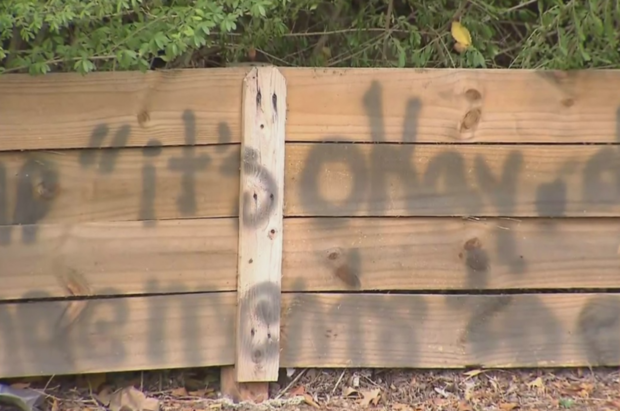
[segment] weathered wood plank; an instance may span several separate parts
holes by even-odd
[[[546,294],[474,296],[468,295],[284,294],[282,302],[282,348],[280,360],[281,367],[383,367],[454,368],[468,366],[503,367],[523,367],[620,365],[620,294]],[[4,377],[222,365],[231,365],[234,360],[234,322],[236,306],[236,293],[211,293],[90,300],[77,320],[68,327],[63,314],[72,302],[66,301],[0,304],[0,376]]]
[[[620,294],[547,294],[478,296],[325,294],[288,294],[283,297],[282,367],[311,367],[452,368],[468,366],[495,367],[537,367],[619,365],[620,361]]]
[[[8,75],[0,77],[0,150],[84,148],[102,144],[106,146],[146,146],[151,139],[157,139],[164,145],[190,144],[185,138],[183,113],[189,110],[196,118],[196,133],[194,143],[199,144],[239,141],[240,125],[241,83],[248,69],[227,69],[152,71],[144,74],[137,72],[92,73],[87,76],[71,74],[52,74],[36,77],[25,75]],[[126,139],[92,138],[93,130],[105,129],[115,130],[125,128],[132,132]]]
[[[282,286],[285,291],[401,290],[488,290],[521,289],[619,288],[620,282],[620,219],[600,219],[576,218],[558,220],[550,219],[489,219],[476,221],[454,218],[400,218],[310,219],[286,219]]]
[[[617,126],[620,97],[616,91],[620,84],[620,70],[561,72],[513,70],[316,69],[310,68],[281,68],[289,89],[287,141],[315,141],[334,140],[403,142],[551,142],[568,143],[591,142],[618,142]],[[157,138],[164,145],[188,144],[183,135],[182,113],[187,110],[195,114],[197,127],[196,144],[241,142],[241,121],[242,81],[249,68],[177,70],[142,73],[129,72],[78,74],[51,74],[34,78],[27,75],[4,75],[0,80],[0,150],[82,148],[95,145],[98,141],[89,138],[95,128],[106,126],[113,130],[128,126],[132,132],[126,144],[132,146],[145,146],[151,138]],[[120,142],[108,138],[102,144],[118,146]]]
[[[211,366],[233,363],[234,359],[234,346],[231,342],[234,332],[236,297],[234,293],[193,294],[85,300],[0,304],[0,376],[56,375],[78,373]],[[66,313],[74,312],[75,304],[81,304],[81,310],[76,318],[69,318]]]
[[[614,146],[500,145],[461,145],[317,144],[288,144],[287,149],[287,163],[285,186],[285,216],[512,216],[569,217],[618,216],[620,212],[620,187],[616,182],[620,169],[620,150]]]
[[[287,139],[294,141],[344,140],[371,142],[505,142],[521,143],[534,142],[578,143],[583,142],[618,142],[618,119],[620,115],[620,96],[616,91],[620,85],[620,70],[611,70],[558,72],[526,70],[400,69],[290,69],[282,69],[289,86],[289,112]]]
[[[620,219],[575,218],[560,220],[538,219],[490,219],[477,221],[454,218],[403,218],[323,219],[284,219],[282,286],[283,292],[374,290],[471,290],[604,288],[617,288],[620,283],[620,237]],[[237,282],[237,255],[238,235],[236,219],[190,219],[157,222],[153,227],[139,222],[117,222],[40,225],[35,243],[14,242],[0,247],[0,299],[68,296],[66,279],[80,279],[94,295],[103,295],[111,290],[118,294],[235,291]]]
[[[169,293],[205,291],[236,291],[237,245],[237,219],[189,219],[160,221],[153,225],[140,222],[115,222],[72,224],[52,224],[38,226],[37,242],[31,243],[15,242],[0,247],[0,300],[17,299],[27,297],[60,297],[70,295],[67,282],[72,281],[78,282],[95,295],[101,295],[112,290],[119,294]]]
[[[236,343],[236,379],[240,382],[264,382],[277,380],[279,369],[281,276],[282,272],[283,223],[285,148],[285,131],[287,107],[287,93],[285,79],[275,67],[254,68],[244,79],[243,106],[243,136],[241,146],[242,160],[239,202],[239,239],[237,295],[238,299]]]
[[[0,153],[0,224],[72,223],[94,221],[151,220],[182,218],[237,216],[238,207],[239,161],[239,147],[197,147],[152,147],[145,149],[74,150],[55,152]],[[24,230],[22,240],[30,242],[34,240],[36,232]],[[0,243],[6,243],[12,239],[2,236]]]

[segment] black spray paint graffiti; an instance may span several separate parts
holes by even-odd
[[[272,174],[260,164],[260,153],[256,150],[250,147],[246,147],[243,154],[242,165],[243,172],[252,183],[252,189],[244,191],[243,210],[242,209],[244,226],[252,227],[256,227],[267,220],[272,214],[277,203],[278,187]]]
[[[145,226],[154,226],[156,218],[155,209],[155,204],[157,184],[157,180],[156,169],[151,160],[152,159],[159,156],[162,151],[162,145],[160,141],[155,139],[151,139],[143,150],[143,155],[146,160],[142,168],[142,191],[140,213],[140,218]]]
[[[198,171],[205,171],[211,160],[208,155],[204,154],[199,156],[195,156],[196,129],[195,126],[195,116],[192,111],[186,110],[183,115],[183,120],[185,124],[185,145],[183,148],[183,156],[179,158],[170,158],[169,163],[169,169],[182,173],[182,192],[177,201],[181,213],[185,215],[194,215],[196,211],[195,180],[195,176]]]
[[[122,368],[127,356],[127,344],[122,331],[128,324],[129,308],[127,299],[101,299],[82,301],[49,301],[12,304],[0,304],[0,375],[7,366],[14,370],[15,364],[20,364],[19,368],[31,372],[53,374],[57,369],[70,371],[83,369],[88,358],[106,358],[106,366],[112,368]],[[68,305],[78,303],[85,305],[79,316],[73,321],[58,329],[58,323],[49,319],[62,317]],[[32,291],[23,296],[23,300],[51,298],[46,292]],[[112,289],[104,289],[101,294],[106,295],[118,294],[120,290]],[[97,356],[93,357],[92,352],[97,352]]]
[[[251,339],[241,338],[239,350],[246,353],[251,353],[251,359],[256,365],[268,363],[273,359],[279,357],[281,298],[281,290],[276,284],[269,282],[261,282],[250,289],[239,302],[238,311],[239,330],[243,330],[245,336],[249,335]]]
[[[97,171],[103,174],[109,174],[113,172],[121,149],[127,145],[131,132],[131,127],[128,125],[124,125],[117,130],[109,148],[101,151]],[[83,150],[80,154],[80,164],[85,168],[92,167],[97,162],[96,158],[98,153],[97,149],[101,148],[105,139],[109,133],[109,127],[103,124],[96,127],[92,132],[88,146],[90,149]]]
[[[55,200],[61,192],[60,171],[50,154],[25,153],[26,160],[15,176],[17,194],[12,216],[8,209],[8,197],[9,175],[4,164],[0,164],[0,245],[9,245],[12,240],[12,232],[16,225],[22,225],[22,242],[31,243],[35,241],[38,228],[37,223],[42,222],[51,210]],[[210,156],[205,153],[199,156],[195,156],[196,128],[195,116],[192,111],[188,110],[183,113],[186,145],[182,157],[169,159],[169,168],[181,173],[180,193],[177,202],[179,212],[184,215],[195,215],[197,207],[195,189],[197,172],[206,170],[211,161]],[[100,124],[94,128],[90,136],[87,148],[80,152],[78,160],[81,167],[85,169],[94,169],[98,174],[109,175],[113,173],[123,149],[126,149],[131,135],[131,127],[127,125],[120,126],[113,134],[107,124]],[[157,218],[155,207],[157,191],[157,172],[154,160],[162,154],[163,150],[161,141],[151,138],[142,150],[144,161],[142,169],[142,189],[138,219],[144,222],[144,226],[154,226]],[[239,172],[239,151],[232,149],[230,155],[221,164],[219,171],[225,177],[237,177]],[[218,128],[219,142],[216,151],[224,151],[230,148],[231,133],[227,123],[220,123]],[[270,211],[269,207],[262,207],[255,218],[248,209],[250,223],[260,223]],[[272,182],[273,178],[259,167],[260,178],[267,182]],[[255,164],[251,162],[245,166],[256,170]]]
[[[34,225],[48,214],[53,201],[59,193],[59,173],[54,163],[48,158],[40,158],[36,154],[29,156],[16,175],[16,201],[12,218],[8,217],[7,196],[7,174],[4,166],[0,166],[0,222],[2,226],[0,230],[0,245],[8,245],[11,241],[13,225],[22,225],[22,242],[27,244],[35,241],[38,227]]]
[[[420,191],[432,198],[432,204],[464,216],[474,216],[482,210],[485,201],[489,201],[500,216],[514,216],[516,211],[518,180],[524,166],[523,153],[518,150],[510,150],[503,164],[501,175],[496,176],[480,154],[474,159],[473,176],[477,180],[478,192],[468,185],[464,157],[456,150],[445,150],[430,160],[424,174],[418,175],[414,166],[416,146],[412,144],[390,145],[370,149],[370,163],[357,144],[334,145],[328,150],[318,143],[311,149],[301,177],[301,203],[308,215],[348,216],[357,214],[364,204],[370,204],[372,216],[385,214],[387,179],[388,174],[396,175],[403,185],[412,216],[419,210]],[[503,346],[517,351],[536,346],[557,347],[562,341],[562,326],[538,295],[521,296],[491,296],[478,299],[448,297],[448,301],[455,309],[462,310],[466,301],[477,304],[469,307],[472,315],[461,342],[470,345],[473,357],[483,363]],[[617,164],[619,153],[617,148],[604,147],[588,160],[583,175],[583,202],[594,207],[616,206],[620,200],[620,168]],[[620,336],[613,334],[604,342],[591,337],[591,327],[596,328],[599,334],[615,329],[609,318],[618,313],[617,306],[603,311],[598,304],[596,309],[586,309],[588,321],[582,321],[578,326],[592,362],[609,357],[611,348],[620,346]],[[479,238],[471,238],[464,243],[461,255],[467,273],[467,289],[486,289],[493,262]],[[348,197],[337,205],[321,197],[318,191],[318,172],[329,164],[346,162],[353,180],[353,187]],[[561,174],[547,182],[540,184],[536,191],[536,208],[540,216],[562,216],[566,213],[567,185]],[[517,249],[513,231],[498,225],[495,232],[497,256],[495,263],[505,265],[515,274],[527,272],[527,259]],[[363,103],[369,119],[373,142],[385,142],[380,87],[375,81],[365,96]],[[418,99],[410,99],[403,129],[403,143],[415,143],[417,119],[421,107]],[[514,361],[532,361],[532,355],[522,351]],[[448,193],[441,195],[436,191],[442,176]],[[351,286],[361,286],[348,281],[338,274],[339,266],[334,266],[333,274]],[[617,114],[618,142],[620,142],[620,107]],[[548,350],[540,354],[548,356],[539,360],[553,361]],[[329,136],[325,141],[343,141],[342,137]],[[354,279],[359,280],[364,269],[360,265]],[[537,322],[528,321],[532,312],[536,312]],[[613,348],[613,352],[620,358],[620,348]],[[327,249],[325,256],[337,255]],[[340,254],[347,255],[350,250],[340,250]],[[336,219],[337,223],[346,224],[346,220]],[[452,197],[449,192],[459,193],[458,197]],[[597,297],[593,297],[589,305],[594,304]],[[565,166],[560,173],[572,168]],[[333,226],[334,218],[327,223]],[[612,183],[607,182],[609,173]]]

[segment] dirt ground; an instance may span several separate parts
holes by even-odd
[[[368,409],[406,411],[439,410],[469,411],[496,410],[620,410],[620,369],[502,370],[437,371],[385,370],[334,370],[312,369],[282,370],[281,381],[270,385],[270,400],[257,405],[245,404],[233,404],[222,396],[219,390],[219,368],[120,373],[4,381],[16,388],[32,390],[46,395],[46,400],[41,409],[52,411],[77,410],[143,411],[151,410],[174,411],[209,410],[344,410]],[[10,408],[0,406],[2,411]]]

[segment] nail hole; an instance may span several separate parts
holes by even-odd
[[[251,336],[254,336],[255,334],[255,330],[253,327],[251,330]]]
[[[262,129],[264,129],[264,124],[261,124],[260,127]]]
[[[253,259],[249,259],[249,264],[252,264],[253,263]]]
[[[271,234],[275,234],[276,230],[275,232],[275,229],[271,229],[270,232]]]
[[[257,200],[257,195],[255,192],[253,195],[253,199],[256,200]]]

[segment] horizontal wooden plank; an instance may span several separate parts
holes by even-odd
[[[456,218],[397,218],[325,219],[284,219],[282,288],[284,292],[374,290],[469,290],[617,288],[620,283],[620,219],[505,219],[467,220]],[[46,224],[38,227],[37,241],[32,243],[15,242],[0,247],[0,300],[27,298],[60,297],[90,292],[94,295],[123,294],[235,291],[237,284],[238,219],[189,219],[164,221],[146,225],[139,222],[116,222],[72,224]],[[72,284],[80,284],[77,294]]]
[[[620,190],[613,179],[620,171],[620,151],[610,147],[479,145],[458,146],[430,145],[291,144],[287,145],[285,179],[285,216],[511,216],[515,217],[620,216]],[[224,146],[132,148],[128,149],[45,151],[0,153],[0,225],[211,217],[238,217],[239,163],[239,145]]]
[[[468,366],[495,367],[541,367],[618,365],[620,361],[620,294],[563,294],[497,295],[493,296],[387,295],[290,294],[284,298],[281,367],[311,367],[454,368]]]
[[[455,218],[399,218],[321,219],[285,219],[283,273],[283,290],[290,291],[397,290],[478,290],[588,288],[618,288],[620,284],[620,219],[506,219],[466,220]]]
[[[450,295],[284,294],[282,304],[282,347],[280,363],[282,367],[375,367],[458,368],[466,366],[499,367],[539,367],[603,365],[618,366],[620,362],[620,294],[600,294]],[[64,301],[0,304],[0,376],[4,377],[222,365],[231,365],[234,360],[234,317],[236,306],[235,293],[213,293],[122,298],[81,301]],[[266,296],[255,308],[264,310],[270,299]]]
[[[239,165],[239,145],[227,146],[177,147],[162,147],[96,150],[37,151],[22,153],[11,152],[0,154],[0,224],[73,223],[92,221],[152,220],[163,219],[209,217],[238,216]],[[25,229],[22,235],[24,241],[32,242],[36,233]],[[8,242],[5,231],[0,242]]]
[[[287,139],[294,141],[342,140],[371,142],[437,142],[460,143],[464,142],[539,143],[619,142],[618,125],[620,97],[615,90],[620,86],[620,70],[611,70],[558,72],[529,70],[397,69],[287,69],[282,70],[287,80],[289,100],[289,112],[287,120]]]
[[[285,216],[466,216],[555,217],[620,216],[620,149],[611,146],[505,145],[460,145],[320,144],[299,143],[287,145],[287,167],[285,177]]]
[[[95,295],[114,294],[170,293],[205,291],[235,291],[237,287],[236,278],[237,256],[237,219],[190,219],[159,221],[154,224],[144,224],[140,222],[117,222],[70,224],[50,224],[38,226],[37,241],[33,243],[14,242],[0,247],[0,299],[56,297],[91,294]]]
[[[0,81],[0,150],[84,148],[101,144],[105,146],[146,146],[151,139],[158,139],[163,145],[204,144],[232,141],[239,141],[240,125],[241,83],[247,70],[243,68],[229,69],[153,71],[145,73],[132,72],[91,73],[86,76],[72,73],[56,73],[43,76],[15,75],[2,75]],[[130,135],[119,141],[111,137],[93,139],[93,134],[102,129],[116,130],[127,129],[131,131]],[[196,133],[194,141],[188,141],[184,132],[188,113],[196,118]]]
[[[618,112],[620,97],[615,91],[620,84],[620,70],[559,72],[520,70],[459,70],[279,68],[287,81],[288,101],[286,136],[288,141],[314,141],[337,140],[387,142],[536,142],[576,143],[583,142],[618,142]],[[20,74],[2,75],[0,82],[0,150],[81,148],[94,146],[93,132],[104,127],[114,130],[125,127],[132,131],[126,145],[143,146],[154,137],[166,145],[240,142],[242,81],[249,68],[227,68],[160,71],[143,73],[132,72],[92,73],[86,76],[70,73],[58,73],[35,77]],[[197,134],[193,142],[187,140],[183,133],[186,113],[195,115]],[[108,146],[118,146],[120,142],[109,138],[100,143]]]
[[[55,375],[80,373],[210,366],[234,363],[234,346],[231,342],[234,331],[236,297],[234,293],[193,294],[67,301],[47,301],[24,303],[0,304],[0,377],[43,375]]]

